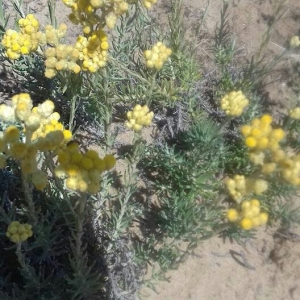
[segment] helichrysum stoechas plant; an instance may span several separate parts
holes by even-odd
[[[249,102],[249,101],[242,92],[243,91],[233,91],[221,98],[221,109],[225,111],[226,115],[233,116],[239,116],[243,113],[244,109],[248,106]]]
[[[144,55],[146,62],[146,66],[151,69],[153,68],[157,70],[160,70],[165,62],[169,57],[172,53],[171,49],[166,47],[162,42],[158,42],[149,50],[144,51]]]
[[[116,162],[115,156],[111,155],[106,155],[102,160],[96,151],[92,150],[82,153],[79,148],[79,144],[75,142],[70,142],[65,149],[58,151],[58,160],[59,164],[55,170],[55,175],[61,178],[65,178],[66,187],[72,190],[77,190],[81,192],[87,192],[93,194],[97,193],[100,188],[100,184],[101,174],[105,171],[107,171],[113,168]]]
[[[25,223],[26,224],[22,224],[18,221],[15,221],[11,222],[6,232],[6,235],[12,242],[17,243],[23,242],[33,235],[32,229],[32,225]]]
[[[143,126],[148,126],[151,124],[154,114],[153,112],[149,112],[149,109],[147,105],[142,106],[140,105],[136,105],[132,111],[127,112],[127,119],[128,119],[125,123],[125,124],[129,129],[133,129],[135,131],[139,131],[141,130]]]
[[[244,201],[236,208],[232,208],[228,209],[226,215],[229,222],[233,222],[238,223],[241,228],[245,230],[249,230],[256,227],[267,224],[268,218],[268,214],[265,212],[261,212],[260,205],[260,201],[256,199],[251,199],[253,200],[248,200]]]

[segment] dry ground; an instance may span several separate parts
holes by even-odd
[[[218,237],[213,238],[200,244],[179,269],[167,273],[171,282],[159,282],[156,287],[156,292],[148,289],[143,289],[143,296],[150,300],[230,300],[277,300],[300,299],[300,239],[289,240],[272,230],[260,230],[255,240],[251,240],[243,246],[228,241],[224,242]],[[255,53],[259,47],[262,36],[266,31],[268,22],[271,18],[274,6],[279,1],[265,0],[250,1],[246,0],[234,0],[231,5],[229,20],[238,45],[248,55]],[[293,36],[300,33],[300,0],[293,0],[288,3],[288,9],[274,31],[268,49],[268,55],[279,54],[289,39]],[[286,108],[296,101],[296,95],[290,92],[287,83],[289,79],[282,70],[277,70],[270,78],[274,83],[269,85],[267,89],[270,102],[279,107]],[[185,15],[191,27],[199,20],[209,1],[196,0],[185,0]],[[219,20],[221,4],[221,0],[211,0],[209,7],[206,22],[208,36],[212,35],[216,24]],[[210,57],[205,40],[198,45],[198,56],[203,59],[204,65],[209,63]],[[158,13],[158,19],[164,19],[166,8],[162,1]],[[291,56],[284,68],[290,69],[295,58]],[[294,199],[295,205],[299,206],[300,199]]]

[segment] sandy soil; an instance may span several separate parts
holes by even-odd
[[[150,300],[221,300],[240,300],[275,300],[300,299],[300,244],[298,239],[291,241],[286,239],[281,235],[274,235],[275,231],[267,230],[261,230],[258,234],[256,239],[249,242],[242,246],[228,241],[224,243],[218,236],[200,244],[179,269],[168,272],[169,282],[158,282],[155,291],[147,289],[142,290],[142,296]],[[262,36],[266,30],[268,22],[271,18],[274,6],[279,1],[261,1],[234,0],[230,9],[230,21],[237,43],[244,53],[253,54],[258,50]],[[274,30],[268,49],[267,55],[279,54],[289,39],[300,32],[300,4],[299,0],[289,1],[288,9]],[[268,87],[270,101],[287,108],[296,100],[295,95],[288,90],[287,81],[290,79],[280,72],[274,74],[272,79],[276,81]],[[185,0],[185,15],[191,27],[199,18],[207,5],[207,1],[193,0]],[[206,21],[206,28],[208,36],[212,35],[216,24],[219,20],[221,4],[220,0],[211,0]],[[204,65],[210,58],[206,49],[208,45],[204,42],[199,44],[198,53],[203,59]],[[166,10],[162,2],[158,11],[159,18],[163,18]],[[290,68],[294,58],[290,58],[285,67]],[[294,199],[299,203],[300,199]]]
[[[146,299],[165,300],[198,300],[202,299],[213,300],[241,299],[246,300],[284,300],[291,299],[295,300],[300,298],[300,286],[299,282],[300,270],[300,242],[285,240],[281,235],[273,237],[274,232],[261,230],[258,234],[256,239],[248,242],[244,245],[232,244],[226,240],[225,244],[220,238],[216,237],[200,244],[197,248],[179,268],[180,269],[168,272],[169,282],[158,282],[156,286],[156,291],[145,289],[142,292],[142,297]]]
[[[295,300],[300,299],[300,241],[296,238],[274,235],[275,231],[267,230],[262,230],[257,234],[257,239],[249,241],[244,245],[232,244],[228,241],[224,242],[218,237],[213,238],[200,244],[180,267],[179,269],[168,272],[169,282],[158,282],[156,287],[157,293],[149,289],[143,289],[141,293],[144,299],[155,300],[214,300],[241,300],[286,300],[290,299]],[[266,29],[268,21],[271,17],[273,5],[278,1],[272,0],[232,0],[230,15],[232,30],[236,35],[237,44],[248,53],[255,53],[259,46],[260,40]],[[294,35],[300,32],[300,5],[299,0],[291,0],[286,13],[274,31],[269,48],[269,54],[279,53],[287,40]],[[269,88],[270,100],[288,105],[293,99],[287,88],[287,79],[279,75],[279,80]],[[186,8],[185,15],[191,27],[198,22],[207,4],[207,0],[183,0]],[[219,19],[221,0],[211,0],[205,25],[208,36],[212,36],[215,26]],[[47,13],[47,0],[30,1],[24,0],[42,20]],[[199,43],[198,50],[198,55],[205,62],[210,58],[205,40]],[[66,11],[61,1],[57,1],[57,17],[60,22],[67,22]],[[157,17],[166,20],[166,2],[161,0],[155,11]],[[12,1],[4,0],[4,4],[9,6]],[[73,31],[72,36],[77,35]]]

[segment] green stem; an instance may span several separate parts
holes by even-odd
[[[35,288],[38,289],[39,289],[40,283],[38,280],[36,280],[37,277],[36,276],[32,276],[32,273],[29,268],[27,264],[26,263],[24,254],[22,252],[22,243],[20,242],[18,243],[17,244],[17,248],[15,253],[16,253],[18,260],[19,263],[23,271],[24,272],[25,272],[29,279],[30,278],[32,280],[32,284],[34,284]]]
[[[15,253],[16,253],[18,260],[18,261],[20,265],[23,269],[26,269],[26,266],[25,259],[22,253],[22,245],[20,241],[18,244],[17,242],[17,248]]]
[[[76,269],[80,271],[80,260],[82,256],[82,244],[83,228],[85,212],[85,207],[87,199],[87,195],[85,194],[81,194],[80,197],[79,201],[77,217],[76,224],[76,232],[77,230],[75,245],[75,249]]]
[[[132,154],[129,158],[129,162],[127,167],[127,171],[124,172],[124,186],[119,196],[120,201],[121,205],[121,208],[117,217],[115,226],[114,231],[112,235],[113,240],[117,238],[120,234],[124,216],[128,207],[128,203],[130,200],[132,195],[135,191],[136,185],[136,166],[138,162],[139,158],[139,153],[141,141],[141,136],[140,132],[134,132],[133,142],[133,150]]]
[[[68,205],[70,210],[74,216],[76,215],[75,211],[68,195],[67,194],[65,189],[60,179],[55,176],[55,167],[52,154],[45,152],[44,154],[46,159],[49,163],[48,164],[50,171],[54,177],[54,178],[56,185],[62,194],[63,195],[63,199],[67,202]]]
[[[108,78],[107,69],[103,69],[102,78],[103,78],[102,82],[104,98],[104,102],[106,103],[105,116],[104,123],[105,137],[105,141],[106,151],[110,151],[113,142],[111,138],[112,137],[111,132],[112,112],[113,106],[113,102],[110,97],[109,92]]]
[[[156,78],[157,72],[156,70],[152,76],[152,78],[149,92],[148,97],[146,100],[146,104],[149,106],[151,104],[152,100],[151,98],[152,98],[153,91],[156,84]]]
[[[30,186],[29,181],[28,175],[24,175],[22,172],[22,183],[25,196],[25,199],[27,203],[29,211],[29,217],[34,227],[37,223],[36,213],[35,206],[33,200],[32,190],[32,186]]]
[[[71,99],[71,105],[70,109],[71,108],[69,120],[69,130],[72,131],[73,131],[74,125],[74,121],[76,113],[76,109],[77,95],[73,95],[73,97]]]
[[[26,201],[29,209],[29,216],[33,226],[35,226],[37,222],[36,215],[35,207],[33,199],[32,188],[32,187],[29,182],[30,179],[29,178],[28,174],[24,174],[22,170],[21,176],[22,178],[22,183]],[[30,145],[31,144],[32,132],[28,130],[29,131],[26,131],[25,143],[26,145]]]

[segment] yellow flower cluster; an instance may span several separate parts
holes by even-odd
[[[50,25],[45,26],[45,33],[39,30],[39,24],[33,15],[29,15],[24,19],[19,19],[20,33],[10,29],[3,36],[2,43],[6,50],[7,56],[11,59],[17,59],[23,54],[28,54],[37,50],[38,46],[41,45],[45,56],[45,76],[48,78],[54,78],[58,71],[67,70],[74,72],[76,74],[82,70],[84,71],[95,72],[106,65],[109,47],[107,35],[102,29],[99,29],[99,23],[105,14],[109,21],[111,16],[116,16],[126,8],[127,11],[128,5],[124,0],[94,1],[96,0],[76,1],[69,0],[65,3],[73,8],[79,13],[79,17],[86,22],[92,22],[93,24],[89,28],[88,32],[85,32],[86,36],[79,36],[76,41],[75,45],[66,45],[59,42],[65,36],[67,29],[66,24],[60,24],[59,28],[57,29]],[[95,19],[93,23],[90,15],[85,15],[89,12],[94,14],[99,7],[103,7],[104,15],[98,16],[94,15]],[[94,31],[93,25],[98,25]],[[86,12],[81,15],[80,12]]]
[[[2,105],[0,111],[0,117],[10,115],[3,121],[16,121],[21,122],[26,136],[23,142],[21,138],[21,132],[15,125],[11,125],[6,128],[0,139],[0,168],[6,167],[6,159],[10,157],[16,160],[20,161],[21,168],[23,175],[30,175],[31,180],[37,189],[44,189],[47,185],[47,174],[37,169],[36,155],[38,151],[50,151],[62,146],[73,137],[69,130],[64,130],[63,125],[58,122],[59,118],[59,114],[53,112],[54,106],[53,101],[47,100],[35,107],[34,107],[29,94],[24,93],[12,96],[12,107],[6,105]]]
[[[227,189],[229,193],[231,196],[235,201],[240,202],[243,196],[245,196],[247,191],[246,188],[246,180],[245,176],[241,175],[235,175],[234,178],[231,178],[227,179],[226,184]]]
[[[250,152],[250,159],[253,163],[257,165],[261,165],[261,173],[266,175],[278,171],[281,175],[284,180],[293,185],[300,186],[300,155],[298,154],[294,155],[290,155],[282,149],[278,148],[266,154],[263,152]]]
[[[38,32],[39,26],[39,22],[32,14],[28,14],[25,18],[19,20],[20,33],[10,29],[8,29],[5,33],[2,40],[2,44],[6,49],[6,54],[8,58],[13,60],[18,59],[21,55],[25,55],[37,50],[40,40],[41,36]]]
[[[105,24],[109,29],[113,29],[115,25],[117,18],[128,10],[128,3],[123,0],[63,0],[64,4],[72,9],[72,12],[69,16],[70,21],[75,24],[81,24],[83,27],[83,33],[88,34],[93,31],[93,28],[96,24],[98,28],[104,28]]]
[[[21,224],[21,223],[17,221],[12,221],[14,222],[11,222],[6,232],[6,235],[12,242],[17,243],[23,242],[33,235],[32,229],[32,225],[25,223],[26,224]]]
[[[300,156],[299,154],[290,156],[285,152],[282,149],[281,152],[282,157],[279,161],[278,159],[278,164],[279,170],[283,179],[287,181],[289,183],[296,186],[300,186]]]
[[[298,36],[293,36],[290,41],[290,46],[291,48],[295,48],[300,46],[300,40]]]
[[[272,117],[268,115],[264,115],[259,119],[254,119],[250,125],[246,125],[241,128],[241,132],[245,138],[245,144],[251,149],[249,156],[250,161],[256,165],[261,165],[261,174],[270,174],[276,171],[279,171],[283,179],[289,183],[296,186],[300,185],[300,155],[289,155],[287,152],[280,148],[279,142],[284,138],[285,134],[282,128],[273,129],[271,125]],[[296,117],[300,110],[296,110],[291,113]]]
[[[52,78],[56,75],[58,71],[65,70],[70,70],[76,74],[83,70],[83,71],[96,72],[100,68],[105,66],[107,59],[109,46],[107,36],[101,28],[91,33],[89,37],[78,36],[75,46],[59,44],[52,48],[48,48],[45,52],[46,59],[45,64],[46,68],[45,73],[46,78]],[[59,38],[58,33],[54,38]]]
[[[42,118],[39,127],[34,131],[32,135],[31,140],[35,142],[36,148],[41,151],[47,151],[54,150],[61,147],[72,139],[72,135],[71,131],[64,128],[63,123],[59,122],[60,116],[57,112],[53,112],[46,118]],[[47,105],[47,102],[42,103]]]
[[[42,46],[49,45],[55,47],[46,49],[45,53],[46,59],[45,63],[46,67],[45,74],[46,78],[52,78],[56,75],[57,71],[64,70],[69,70],[75,73],[79,73],[81,69],[79,65],[76,63],[79,58],[79,51],[70,45],[59,44],[61,38],[65,36],[68,27],[64,24],[60,24],[59,28],[57,29],[50,25],[45,26],[45,33],[38,31],[39,27],[39,23],[31,13],[24,19],[19,19],[19,25],[21,32],[17,32],[10,29],[6,32],[2,40],[2,43],[6,49],[7,56],[11,59],[17,59],[23,54],[28,54],[37,50],[38,46]]]
[[[279,142],[285,137],[285,133],[282,128],[273,129],[271,125],[272,121],[272,117],[269,115],[263,115],[260,119],[258,118],[252,120],[251,125],[246,125],[241,127],[241,132],[245,139],[245,143],[247,147],[248,147],[253,151],[258,151],[269,150],[273,151],[279,148]]]
[[[221,109],[225,111],[226,115],[233,116],[240,116],[249,103],[249,101],[242,92],[243,91],[233,91],[221,98]]]
[[[55,170],[56,176],[62,178],[66,178],[66,187],[72,190],[77,190],[81,192],[87,192],[93,194],[97,193],[100,188],[100,184],[101,174],[105,171],[109,170],[115,166],[116,160],[113,155],[106,155],[102,160],[99,156],[97,152],[93,150],[89,150],[83,154],[80,152],[78,143],[74,142],[70,142],[65,149],[58,152],[58,160],[59,164]]]
[[[58,29],[55,28],[51,25],[49,25],[45,26],[45,44],[48,44],[52,46],[57,46],[62,38],[66,36],[65,35],[67,31],[67,25],[63,23],[59,25]]]
[[[133,129],[135,131],[139,131],[141,130],[143,126],[147,126],[151,124],[154,114],[153,112],[149,112],[149,109],[147,105],[142,106],[140,105],[136,105],[132,111],[127,112],[127,115],[128,121],[125,122],[125,124],[129,129]]]
[[[162,42],[158,42],[149,50],[144,51],[144,57],[146,61],[146,66],[151,69],[154,68],[158,70],[160,70],[165,62],[169,57],[172,53],[171,49],[166,47]]]
[[[157,3],[157,0],[143,0],[143,2],[144,6],[148,9],[150,9],[152,6],[153,5]]]
[[[261,179],[257,179],[245,178],[245,176],[241,175],[236,175],[232,178],[227,179],[226,183],[226,187],[230,195],[237,203],[241,202],[243,197],[252,193],[259,195],[266,191],[268,189],[268,185],[267,181]]]
[[[21,31],[21,33],[31,35],[34,33],[37,33],[39,29],[39,23],[37,19],[31,14],[29,14],[24,18],[19,19],[18,23]]]
[[[266,224],[268,220],[268,214],[264,212],[261,212],[260,205],[260,201],[256,199],[253,199],[249,201],[244,201],[240,204],[239,209],[232,208],[227,211],[227,218],[229,222],[239,222],[240,227],[245,230],[249,230],[255,227],[261,226]]]
[[[268,182],[262,179],[252,179],[250,178],[246,180],[247,182],[247,190],[249,194],[252,193],[259,195],[265,192],[268,188]]]
[[[295,108],[290,110],[289,113],[289,117],[296,120],[300,120],[300,107],[295,107]]]
[[[46,59],[45,62],[45,77],[49,78],[53,78],[57,73],[57,71],[66,70],[70,70],[76,74],[80,72],[81,68],[76,62],[79,58],[80,53],[78,49],[76,49],[70,45],[59,44],[54,48],[48,48],[45,52]]]
[[[107,59],[109,46],[107,36],[105,32],[101,29],[100,29],[93,32],[88,38],[81,36],[78,37],[75,47],[75,49],[79,51],[79,58],[82,62],[82,67],[81,65],[83,71],[96,72],[100,68],[105,66]]]
[[[19,140],[21,135],[19,129],[13,125],[9,125],[5,130],[2,137],[0,139],[0,145],[1,159],[0,168],[4,168],[6,165],[6,160],[10,157],[17,160],[21,160],[21,167],[24,174],[32,173],[36,170],[37,164],[35,158],[37,151],[35,148],[20,141]]]

